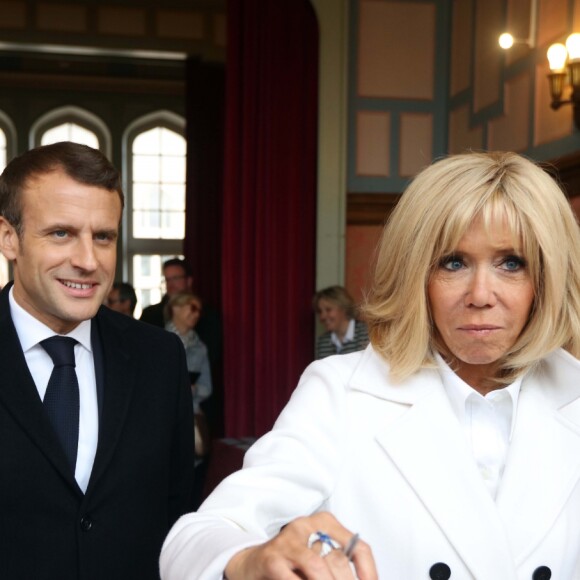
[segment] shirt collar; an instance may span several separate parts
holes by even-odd
[[[454,412],[462,424],[464,423],[466,410],[466,406],[470,398],[483,398],[492,399],[506,395],[510,397],[512,404],[510,435],[510,440],[513,433],[518,400],[523,376],[519,376],[514,382],[503,388],[492,391],[484,397],[459,377],[449,366],[440,355],[439,353],[435,353],[435,358],[442,381]]]
[[[197,333],[192,329],[188,331],[184,335],[180,333],[175,325],[172,321],[168,321],[165,325],[165,329],[178,335],[181,340],[186,348],[191,347],[195,347],[199,340]]]
[[[350,319],[348,327],[342,342],[341,342],[336,333],[332,332],[331,335],[331,340],[336,347],[340,349],[343,345],[354,340],[355,326],[355,319]]]
[[[43,340],[55,335],[54,331],[34,317],[19,305],[13,297],[13,286],[9,292],[9,300],[11,316],[24,353],[38,344]],[[91,319],[83,321],[69,333],[65,336],[71,337],[78,341],[84,348],[91,352]]]

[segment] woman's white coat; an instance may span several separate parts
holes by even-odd
[[[554,580],[580,580],[580,363],[566,352],[557,350],[523,379],[511,445],[496,500],[492,499],[474,462],[464,434],[451,407],[437,369],[424,369],[400,384],[391,383],[387,365],[370,346],[364,352],[332,357],[311,364],[273,429],[247,452],[243,469],[222,482],[197,513],[184,516],[176,523],[165,543],[160,560],[163,580],[221,579],[228,558],[244,547],[265,541],[290,520],[320,510],[330,511],[350,530],[359,534],[372,548],[381,579],[427,580],[432,564],[443,561],[450,567],[453,580],[530,580],[538,566],[549,566]]]

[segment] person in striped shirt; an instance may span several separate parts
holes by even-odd
[[[336,285],[318,291],[313,298],[313,306],[319,317],[320,321],[327,331],[318,337],[316,347],[316,359],[321,359],[334,354],[344,354],[362,350],[368,345],[369,339],[366,324],[356,318],[356,306],[352,297],[344,287]]]

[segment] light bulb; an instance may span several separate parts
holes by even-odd
[[[568,52],[569,58],[572,60],[580,58],[580,33],[573,33],[567,38],[566,43],[566,48]]]
[[[499,45],[502,49],[506,50],[512,47],[514,43],[514,39],[512,35],[509,33],[502,33],[498,39]]]
[[[560,72],[564,70],[566,59],[568,54],[565,46],[561,43],[557,43],[550,46],[547,52],[547,57],[549,61],[549,65],[550,69],[554,72]]]

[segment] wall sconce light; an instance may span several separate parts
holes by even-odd
[[[551,45],[547,51],[547,55],[551,71],[548,75],[551,97],[551,106],[555,111],[565,104],[572,104],[574,124],[576,128],[580,130],[580,33],[573,33],[568,38],[565,45],[560,43]],[[567,81],[571,87],[570,99],[563,100],[562,97],[566,81]]]
[[[505,32],[499,36],[498,41],[501,48],[505,50],[510,49],[515,44],[525,44],[530,48],[534,48],[535,44],[537,29],[538,0],[530,0],[530,8],[528,28],[528,37],[524,39],[522,38],[516,38],[509,32]]]
[[[551,99],[551,109],[558,110],[563,104],[572,104],[574,126],[580,131],[580,33],[573,33],[567,39],[565,44],[559,43],[551,45],[547,52],[550,70],[548,76]],[[507,50],[515,44],[525,44],[530,48],[534,48],[537,29],[538,0],[530,0],[530,9],[529,32],[527,40],[515,38],[508,32],[503,33],[498,40],[500,47]],[[571,89],[569,98],[562,99],[565,89],[569,85]]]
[[[552,100],[550,106],[556,111],[563,105],[571,104],[575,127],[580,131],[580,33],[576,32],[568,37],[565,45],[561,43],[553,44],[548,50],[548,61],[550,65],[550,72],[548,78]],[[509,32],[504,32],[498,39],[499,44],[505,51],[515,44],[527,44],[530,48],[534,48],[536,36],[538,7],[538,0],[530,0],[530,26],[527,40],[514,38]],[[566,83],[571,86],[570,99],[562,99]]]
[[[531,38],[524,39],[514,38],[510,32],[504,32],[499,36],[498,41],[499,44],[502,49],[507,50],[511,48],[515,44],[524,44],[531,48],[535,47],[534,46],[534,40]]]

